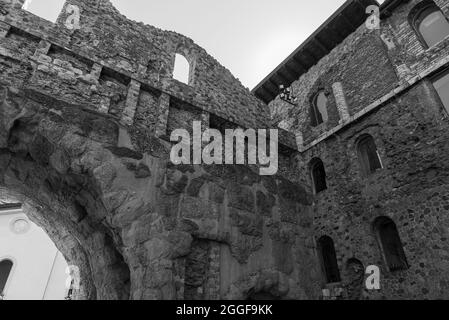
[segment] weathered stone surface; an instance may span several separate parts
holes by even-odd
[[[303,151],[285,161],[294,161],[294,168],[285,169],[284,177],[291,181],[304,181],[312,185],[310,167],[313,159],[320,158],[325,166],[327,189],[317,194],[313,199],[313,212],[304,207],[297,214],[300,227],[306,230],[312,227],[315,240],[324,235],[333,238],[342,281],[336,288],[321,287],[337,293],[342,287],[346,291],[339,297],[355,299],[447,299],[448,277],[445,271],[449,266],[447,258],[447,233],[439,227],[449,225],[446,218],[448,174],[448,133],[447,111],[432,84],[432,74],[446,71],[449,49],[448,38],[428,49],[410,24],[411,13],[422,1],[397,1],[398,6],[381,23],[381,28],[375,32],[362,25],[292,84],[292,90],[298,98],[298,104],[293,107],[276,97],[270,104],[273,121],[300,138]],[[386,264],[382,250],[379,246],[373,226],[375,219],[382,216],[391,218],[397,226],[409,266],[407,270],[391,272]],[[367,177],[363,174],[356,144],[363,135],[372,135],[384,168]],[[377,265],[384,276],[381,290],[373,291],[361,288],[362,275],[346,270],[355,256],[362,266]],[[329,120],[313,128],[310,114],[312,98],[323,89],[328,99],[327,109]],[[311,203],[291,188],[278,180],[279,192],[282,198],[304,204]],[[290,205],[280,200],[282,219],[293,223]],[[435,5],[449,18],[449,1],[435,0]],[[281,227],[274,222],[270,227],[270,236],[277,238]]]
[[[249,187],[237,184],[231,184],[227,186],[227,192],[229,200],[229,205],[234,208],[244,210],[251,212],[254,212],[255,208],[255,200],[253,191]]]
[[[209,185],[209,200],[217,203],[221,204],[224,202],[225,194],[225,188],[218,185],[214,183],[210,184]]]
[[[64,28],[65,10],[55,25],[19,9],[23,0],[2,2],[5,14],[0,26],[0,196],[25,203],[29,215],[45,228],[70,263],[80,266],[83,286],[77,297],[93,299],[247,299],[252,298],[317,299],[325,286],[315,241],[324,234],[333,238],[346,296],[350,298],[448,298],[449,286],[448,227],[448,153],[449,127],[441,101],[429,81],[412,82],[427,76],[431,70],[447,63],[448,40],[430,49],[423,48],[407,22],[409,13],[419,0],[404,2],[373,33],[362,26],[293,83],[293,90],[299,98],[298,107],[287,105],[278,97],[267,107],[241,85],[229,72],[190,40],[178,34],[131,22],[120,15],[107,0],[66,1],[81,8],[83,26],[76,33]],[[282,125],[281,142],[295,137],[304,143],[304,150],[292,150],[292,142],[280,147],[278,176],[261,178],[254,167],[215,165],[211,166],[175,165],[168,160],[171,146],[167,139],[173,129],[191,129],[192,120],[213,118],[233,127],[268,128],[273,123]],[[410,266],[406,272],[388,272],[372,229],[372,223],[377,216],[388,216],[396,222]],[[365,178],[361,173],[355,144],[363,133],[374,137],[384,168]],[[360,274],[351,270],[354,256],[364,265],[380,265],[383,276],[382,291],[359,292]],[[329,122],[312,128],[309,117],[310,102],[318,89],[323,89],[328,98]],[[175,53],[184,54],[193,65],[194,82],[187,86],[172,79]],[[310,161],[319,156],[326,168],[327,189],[313,197],[311,193]],[[445,15],[449,16],[449,3],[444,0],[435,0]]]
[[[304,188],[285,179],[282,179],[278,181],[278,188],[280,197],[286,200],[291,201],[292,201],[306,205],[310,204],[310,200]]]
[[[218,217],[218,212],[216,206],[212,203],[206,200],[195,198],[189,196],[185,196],[182,203],[181,208],[181,213],[183,217],[191,219],[214,218]]]
[[[264,216],[271,217],[273,207],[275,206],[276,202],[276,201],[275,197],[270,194],[266,195],[266,194],[258,190],[257,195],[257,211]]]
[[[142,179],[151,177],[151,172],[148,166],[142,163],[140,163],[137,165],[134,163],[129,163],[131,162],[127,163],[126,164],[127,169],[134,172],[136,178],[138,179]]]
[[[273,246],[273,253],[275,264],[278,270],[287,275],[290,275],[294,271],[292,245],[288,243],[274,241]]]
[[[111,147],[112,148],[108,148],[113,154],[119,157],[125,158],[129,158],[138,160],[142,160],[143,158],[143,154],[140,153],[127,148]]]
[[[96,57],[85,57],[50,44],[52,48],[46,57],[41,57],[34,73],[3,74],[2,80],[18,87],[0,86],[1,97],[0,102],[0,133],[2,148],[0,155],[0,191],[10,192],[21,202],[35,204],[35,217],[71,262],[80,267],[83,286],[75,297],[94,299],[159,299],[192,298],[217,299],[226,297],[221,292],[227,292],[237,277],[249,277],[258,272],[260,263],[279,269],[269,249],[264,247],[264,225],[266,217],[257,210],[276,215],[276,191],[268,185],[267,199],[256,200],[255,190],[263,190],[262,179],[251,169],[244,166],[176,166],[168,161],[170,145],[156,135],[164,122],[162,102],[155,87],[155,93],[148,93],[137,102],[137,122],[129,127],[123,126],[120,117],[125,109],[122,98],[126,96],[125,76],[110,70],[102,73],[101,68],[109,68],[96,62],[92,66],[85,61]],[[73,75],[58,68],[81,72],[84,80],[78,82]],[[227,274],[230,270],[244,270],[245,274],[237,273],[227,276],[222,288],[221,274]],[[20,34],[10,36],[25,45],[32,40]],[[222,252],[229,252],[229,259],[223,265]],[[23,51],[25,62],[35,54],[30,49],[29,56]],[[156,113],[142,111],[151,104]],[[151,125],[156,122],[156,128],[142,128],[143,124]],[[83,2],[83,8],[88,12],[91,7]],[[176,123],[184,123],[178,113]],[[100,1],[104,5],[109,6],[108,2]]]
[[[263,233],[263,219],[258,216],[248,212],[238,210],[231,208],[230,211],[230,217],[232,221],[231,225],[237,227],[242,234],[257,237],[261,237]]]

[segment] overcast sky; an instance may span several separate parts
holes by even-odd
[[[130,19],[140,21],[167,30],[172,30],[192,38],[196,43],[204,48],[222,64],[228,68],[243,84],[251,89],[256,85],[279,64],[326,20],[346,0],[194,0],[111,0],[114,5],[125,15]]]

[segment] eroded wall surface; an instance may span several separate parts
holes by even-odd
[[[315,195],[313,208],[315,240],[326,234],[334,240],[342,282],[328,286],[323,278],[321,285],[336,293],[340,288],[359,292],[357,298],[384,299],[448,299],[448,210],[448,116],[431,82],[434,72],[444,69],[448,62],[448,38],[429,49],[422,44],[409,22],[409,14],[421,1],[414,0],[402,3],[383,19],[378,30],[368,30],[364,24],[292,85],[293,93],[299,97],[298,107],[291,107],[277,98],[270,105],[273,121],[297,136],[299,153],[295,157],[296,168],[290,172],[290,177],[311,186],[310,165],[312,159],[319,158],[324,162],[328,189]],[[391,272],[387,267],[373,227],[374,219],[384,216],[391,218],[397,226],[409,265],[407,270]],[[384,167],[368,177],[364,176],[356,148],[358,138],[367,133],[373,137]],[[379,266],[381,271],[381,290],[367,290],[361,280],[354,289],[349,267],[354,258],[360,261],[365,268],[370,265]],[[311,126],[310,111],[313,95],[321,89],[325,91],[329,101],[328,105],[329,121],[316,127]],[[449,18],[449,1],[434,1]]]

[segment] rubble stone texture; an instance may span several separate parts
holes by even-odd
[[[244,299],[258,297],[285,299],[319,298],[320,292],[318,264],[313,247],[311,197],[303,186],[290,181],[281,175],[261,177],[254,168],[243,166],[174,166],[168,158],[172,144],[166,139],[175,128],[191,129],[193,120],[214,121],[244,128],[267,128],[270,121],[269,108],[255,97],[220,64],[185,36],[126,20],[107,0],[67,1],[66,5],[78,5],[81,15],[79,31],[65,28],[67,14],[65,8],[55,25],[21,9],[23,1],[1,1],[0,20],[0,196],[5,200],[24,202],[27,214],[47,231],[70,264],[79,266],[82,275],[80,291],[75,294],[78,299]],[[192,74],[189,86],[174,80],[172,76],[175,53],[182,53],[191,64]]]
[[[412,298],[449,298],[449,253],[448,128],[447,116],[429,80],[417,77],[448,61],[448,39],[428,51],[422,47],[407,21],[408,13],[420,0],[406,1],[381,22],[381,30],[358,29],[291,86],[300,101],[296,109],[277,98],[268,107],[249,92],[228,71],[191,40],[184,36],[127,20],[106,0],[69,0],[55,25],[20,9],[25,0],[0,0],[0,199],[24,203],[26,213],[47,231],[70,264],[79,266],[82,276],[78,299],[294,299],[345,298],[349,299]],[[167,139],[174,128],[191,129],[195,119],[215,128],[269,128],[273,123],[280,124],[280,167],[277,176],[262,177],[250,166],[174,166],[168,157],[172,145]],[[397,225],[410,267],[407,271],[390,272],[386,267],[371,224],[378,216],[390,216]],[[385,168],[368,177],[362,177],[355,147],[356,138],[365,133],[373,135]],[[342,283],[327,285],[317,252],[317,239],[325,234],[334,240]],[[324,89],[329,99],[329,123],[312,129],[308,116],[310,101],[317,89]],[[313,196],[308,163],[319,156],[326,167],[328,190]],[[171,78],[176,53],[186,56],[192,70],[188,86]],[[381,291],[364,290],[364,267],[377,264],[381,269]],[[65,27],[68,4],[80,7],[80,29],[72,31]],[[449,18],[449,1],[435,0]]]
[[[292,90],[300,100],[296,109],[276,98],[269,106],[275,123],[282,122],[285,129],[303,137],[302,152],[293,155],[297,178],[288,177],[309,187],[312,183],[308,169],[311,160],[318,157],[325,165],[328,189],[315,196],[313,210],[313,226],[315,239],[327,235],[334,240],[343,286],[355,283],[348,274],[348,262],[357,259],[366,267],[374,264],[381,268],[381,290],[365,290],[363,283],[359,288],[359,297],[369,299],[449,299],[449,244],[448,240],[449,180],[449,134],[448,116],[431,82],[433,72],[444,68],[449,61],[449,38],[429,49],[424,47],[409,22],[409,14],[422,0],[404,1],[382,21],[379,30],[368,30],[364,24],[292,85]],[[402,271],[389,272],[372,227],[375,219],[381,216],[390,217],[397,226],[410,268]],[[370,134],[375,140],[384,168],[367,177],[363,176],[356,148],[356,140],[364,134]],[[316,127],[311,127],[309,117],[310,99],[319,89],[325,89],[329,100],[329,122]],[[443,13],[449,18],[449,0],[434,0]]]

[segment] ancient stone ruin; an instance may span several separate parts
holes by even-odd
[[[21,9],[24,0],[0,0],[0,200],[23,203],[27,216],[44,228],[71,265],[80,266],[81,287],[74,296],[79,299],[199,299],[448,298],[449,276],[448,214],[448,119],[427,76],[447,62],[448,40],[432,50],[421,49],[406,22],[408,14],[420,1],[386,1],[380,30],[366,28],[365,7],[373,1],[349,1],[329,22],[333,31],[322,29],[296,53],[303,56],[281,67],[251,93],[230,72],[187,37],[126,19],[106,0],[68,0],[55,25]],[[192,121],[202,121],[203,126],[222,130],[226,128],[280,128],[279,171],[276,176],[262,176],[250,165],[175,165],[169,160],[171,131],[179,128],[192,129]],[[328,102],[327,122],[312,127],[308,118],[310,103],[318,90],[323,90]],[[185,57],[191,69],[187,84],[172,79],[176,53]],[[373,136],[381,160],[359,167],[355,145],[360,142],[371,156],[372,144]],[[365,289],[365,267],[377,264],[382,274],[382,290]],[[290,84],[300,100],[295,107],[279,99],[277,85]],[[80,9],[79,28],[67,28],[71,5]],[[435,2],[448,17],[449,3],[441,0]],[[397,250],[391,256],[387,248]]]

